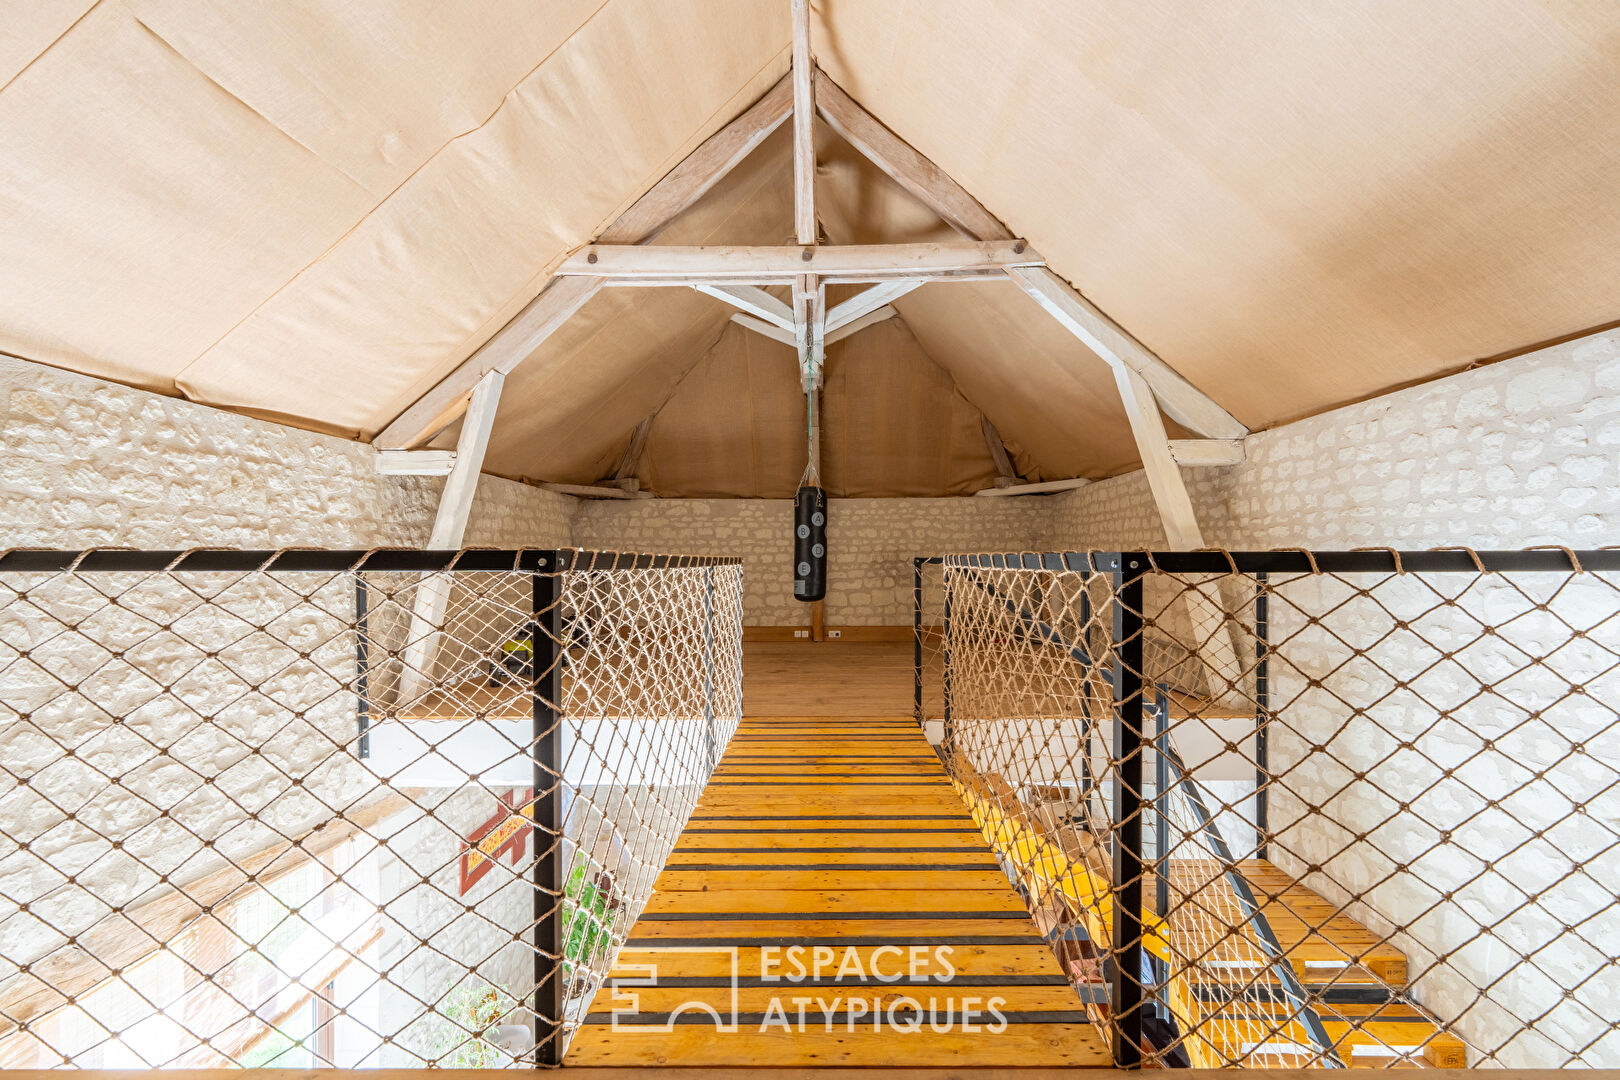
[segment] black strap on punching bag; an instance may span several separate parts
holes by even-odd
[[[815,602],[823,599],[826,592],[827,575],[826,514],[827,502],[824,488],[807,485],[796,489],[794,505],[795,509],[794,558],[795,567],[794,584],[794,598],[804,602]]]

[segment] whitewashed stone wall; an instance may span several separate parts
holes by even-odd
[[[1231,468],[1183,470],[1208,543],[1231,548],[1387,546],[1413,548],[1466,544],[1486,549],[1552,543],[1584,548],[1620,543],[1620,331],[1610,331],[1378,398],[1249,437],[1245,464]],[[1103,550],[1161,545],[1164,539],[1143,473],[1133,472],[1054,497],[1043,542],[1050,547]]]
[[[278,582],[261,575],[188,575],[185,583],[142,575],[52,580],[37,575],[0,582],[0,664],[4,664],[0,741],[6,771],[0,786],[0,995],[22,985],[16,967],[64,948],[63,939],[101,920],[108,904],[123,904],[158,885],[158,873],[182,884],[288,836],[301,835],[375,789],[376,781],[344,750],[354,734],[352,583],[338,575],[300,575]],[[0,545],[75,548],[102,545],[149,547],[416,546],[428,539],[441,479],[378,476],[368,447],[0,357]],[[480,484],[467,543],[482,546],[567,545],[571,498],[486,476]],[[191,589],[226,590],[202,608]],[[100,589],[131,589],[109,608]],[[79,874],[73,887],[60,886],[59,869]],[[286,590],[318,587],[306,601]],[[25,603],[12,588],[32,588]]]
[[[1521,619],[1494,643],[1478,644],[1478,623],[1455,608],[1428,617],[1421,636],[1386,637],[1390,620],[1366,601],[1327,617],[1332,629],[1363,652],[1358,657],[1307,619],[1327,612],[1344,591],[1335,581],[1309,580],[1285,588],[1273,609],[1273,639],[1289,643],[1273,667],[1280,724],[1273,738],[1274,767],[1289,774],[1272,800],[1273,860],[1298,874],[1318,863],[1311,885],[1407,951],[1420,998],[1477,1047],[1497,1050],[1496,1063],[1518,1067],[1562,1065],[1574,1051],[1591,1065],[1620,1065],[1620,1040],[1604,1032],[1620,1011],[1620,970],[1613,959],[1620,877],[1620,805],[1606,792],[1620,775],[1612,692],[1561,700],[1549,725],[1490,699],[1462,704],[1487,680],[1527,666],[1523,654],[1547,655],[1568,632],[1546,618]],[[1610,331],[1251,436],[1242,467],[1184,471],[1208,542],[1231,549],[1561,545],[1592,548],[1620,542],[1620,333]],[[1138,471],[1054,499],[1044,545],[1064,549],[1153,548],[1165,542],[1144,476]],[[1615,588],[1590,577],[1565,591],[1554,609],[1578,626],[1610,621],[1594,637],[1560,653],[1559,678],[1540,667],[1519,677],[1508,696],[1542,706],[1564,697],[1570,681],[1605,670],[1594,640],[1616,649]],[[1522,603],[1511,586],[1486,581],[1466,605],[1484,621],[1500,627]],[[1404,615],[1423,610],[1426,588],[1413,581],[1383,586],[1384,601]],[[1424,640],[1450,649],[1477,642],[1463,660],[1420,675],[1437,657]],[[1421,686],[1422,697],[1406,692],[1385,696],[1395,677]]]
[[[0,530],[6,546],[79,547],[101,545],[141,547],[414,546],[427,542],[442,479],[376,475],[371,448],[348,440],[306,432],[0,357]],[[575,499],[487,476],[480,483],[467,541],[475,545],[566,546],[570,541],[568,522]]]
[[[1040,499],[1012,498],[894,499],[833,499],[829,508],[829,562],[825,620],[835,625],[909,625],[912,618],[912,557],[922,555],[991,550],[1027,550],[1039,542],[1045,511]],[[741,555],[744,559],[745,612],[748,625],[795,626],[808,624],[807,606],[792,598],[792,502],[788,500],[627,500],[582,502],[574,520],[575,542],[581,547],[691,554]]]

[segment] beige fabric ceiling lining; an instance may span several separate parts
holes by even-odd
[[[1613,197],[1620,143],[1620,4],[1376,0],[1331,4],[1245,2],[986,0],[828,0],[817,8],[817,60],[850,94],[974,194],[1114,318],[1251,427],[1264,426],[1616,318],[1620,275],[1620,201]]]
[[[544,283],[547,273],[787,71],[787,0],[479,0],[247,6],[222,0],[41,0],[8,8],[0,44],[0,351],[200,401],[364,437],[375,432],[500,328]],[[1257,0],[1189,6],[1174,0],[814,0],[814,50],[821,65],[874,114],[958,180],[1114,318],[1251,427],[1263,427],[1615,319],[1620,285],[1620,5],[1455,0],[1294,5]],[[643,416],[674,406],[660,439],[671,490],[747,494],[780,487],[777,464],[736,483],[682,466],[681,438],[713,469],[743,473],[699,445],[752,445],[760,425],[797,400],[749,402],[757,415],[730,434],[676,422],[713,367],[764,386],[769,341],[750,342],[748,361],[720,361],[737,337],[725,305],[674,289],[607,292],[510,378],[490,457],[493,471],[537,480],[599,480]],[[1022,451],[1020,470],[1043,477],[1112,475],[1136,460],[1107,370],[1008,285],[932,285],[899,300],[900,323],[851,348],[898,356],[894,401],[938,400],[943,377]],[[890,421],[858,447],[829,426],[826,449],[893,470],[877,482],[851,474],[852,491],[952,493],[982,479],[984,463],[899,403]],[[820,209],[834,242],[913,240],[941,234],[938,221],[824,132]],[[667,235],[764,244],[787,238],[781,137]]]

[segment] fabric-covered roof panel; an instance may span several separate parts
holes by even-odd
[[[590,484],[609,476],[633,428],[662,404],[680,379],[718,335],[731,309],[689,288],[603,290],[506,381],[486,457],[485,471],[512,478]]]
[[[790,497],[805,468],[806,416],[793,348],[728,323],[716,343],[686,375],[652,424],[641,469],[637,472],[644,486],[662,495],[688,497]]]
[[[1614,318],[1620,283],[1620,203],[1611,196],[1620,160],[1620,7],[1593,8],[1580,24],[1533,4],[1363,2],[1326,5],[1039,0],[940,0],[923,8],[898,0],[823,5],[815,32],[818,60],[852,95],[982,200],[1102,308],[1251,427],[1271,423]]]
[[[450,140],[487,122],[506,95],[600,8],[604,0],[550,0],[542,6],[526,0],[456,0],[421,3],[414,0],[372,0],[352,4],[221,3],[217,0],[128,0],[141,21],[220,86],[380,199]]]
[[[890,318],[829,347],[823,390],[822,474],[830,493],[847,497],[902,497],[970,494],[991,485],[997,474],[982,430],[980,411],[966,401],[948,376],[922,348],[902,319]]]
[[[325,248],[365,212],[370,200],[363,189],[225,92],[138,22],[121,1],[104,0],[0,92],[0,298],[0,351],[172,394],[175,374]],[[249,396],[236,402],[263,408],[268,403]]]
[[[938,283],[922,287],[894,303],[925,348],[951,376],[969,401],[985,413],[1008,440],[1017,442],[1037,464],[1043,478],[1102,477],[1131,469],[1138,462],[1135,446],[1114,379],[1107,366],[1012,283]]]
[[[217,403],[265,407],[371,433],[379,429],[482,343],[537,293],[550,268],[572,248],[585,242],[705,138],[764,92],[785,70],[786,17],[778,5],[722,0],[614,0],[521,82],[487,124],[449,144],[352,231],[192,365],[181,383],[192,397]]]

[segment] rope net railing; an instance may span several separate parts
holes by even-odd
[[[1119,553],[952,556],[944,558],[942,669],[946,766],[1122,1065],[1276,1067],[1620,1065],[1620,666],[1620,552]]]
[[[742,566],[735,560],[563,551],[147,552],[0,553],[0,1067],[485,1067],[559,1062],[741,717]]]

